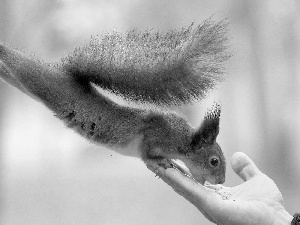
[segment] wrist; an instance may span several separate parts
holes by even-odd
[[[292,219],[293,221],[293,216],[289,214],[286,210],[282,209],[284,210],[281,210],[278,214],[277,212],[276,217],[273,225],[291,225]]]

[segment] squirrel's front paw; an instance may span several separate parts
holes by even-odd
[[[173,168],[173,165],[171,161],[165,158],[157,158],[153,159],[149,159],[145,161],[145,162],[148,167],[152,167],[154,169],[158,169],[158,167],[162,167],[166,169],[169,168]]]
[[[169,168],[173,168],[173,165],[171,161],[165,158],[164,158],[160,160],[156,163],[161,167],[162,167],[166,169]]]

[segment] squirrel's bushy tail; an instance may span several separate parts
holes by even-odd
[[[75,50],[72,54],[62,60],[61,66],[64,71],[70,73],[74,76],[91,82],[115,93],[132,101],[155,103],[161,105],[177,105],[186,103],[203,98],[208,91],[214,87],[215,83],[219,81],[224,71],[224,62],[229,59],[230,54],[227,50],[227,28],[228,24],[224,20],[216,23],[211,20],[207,20],[195,28],[193,24],[190,26],[179,31],[172,31],[165,33],[146,31],[142,32],[132,31],[125,34],[114,32],[92,38],[88,44]]]

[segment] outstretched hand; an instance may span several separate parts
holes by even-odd
[[[220,185],[207,185],[203,186],[174,168],[165,168],[154,166],[148,166],[149,169],[158,175],[161,179],[172,187],[177,193],[181,195],[198,208],[201,213],[210,221],[217,224],[227,225],[248,225],[252,224],[259,225],[275,225],[290,224],[293,218],[283,207],[283,199],[281,194],[275,183],[267,176],[260,171],[249,157],[243,153],[239,152],[234,154],[231,160],[231,166],[235,173],[242,178],[245,182],[235,187],[227,187]]]

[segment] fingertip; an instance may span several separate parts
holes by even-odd
[[[249,160],[247,160],[248,156],[245,153],[241,152],[236,152],[236,154],[235,152],[231,158],[231,166],[232,168],[236,173],[239,172],[240,168],[244,166],[242,165]]]
[[[262,174],[261,173],[254,163],[245,153],[241,152],[237,152],[232,156],[231,161],[231,166],[235,173],[241,177],[244,181],[246,181],[254,177],[255,176]]]

